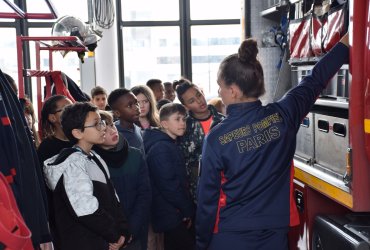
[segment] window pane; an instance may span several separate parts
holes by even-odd
[[[12,8],[10,8],[8,4],[7,5],[4,1],[0,1],[0,12],[9,13],[15,13]],[[5,18],[0,18],[0,22],[13,22],[14,20],[15,19]],[[14,3],[14,0],[10,0],[10,2]]]
[[[122,0],[121,7],[122,5],[122,19],[125,21],[158,21],[179,20],[179,0],[159,0],[155,1],[151,0],[140,0],[136,1],[130,0]]]
[[[135,85],[144,84],[151,78],[157,78],[163,81],[172,81],[179,78],[181,73],[180,60],[180,50],[179,27],[136,27],[134,28],[123,28],[123,35],[124,59],[125,88],[130,88]]]
[[[17,61],[16,38],[16,30],[13,28],[0,28],[0,55],[1,53],[0,62],[0,67],[3,72],[8,74],[12,76],[17,84],[18,82],[18,76]]]
[[[74,16],[79,18],[86,23],[88,20],[88,9],[86,0],[64,0],[62,1],[58,0],[56,1],[52,1],[57,12],[59,18],[63,16],[68,15]],[[50,13],[48,6],[45,2],[45,0],[34,0],[30,1],[27,1],[27,13]],[[39,19],[31,19],[28,21],[35,22],[52,22],[56,21],[55,19],[51,20]]]
[[[191,41],[192,45],[192,76],[193,82],[202,88],[207,97],[217,96],[218,87],[217,82],[217,73],[220,62],[227,56],[234,53],[237,53],[240,43],[241,30],[240,25],[218,25],[216,26],[192,26],[191,31],[192,37]]]
[[[224,1],[216,0],[190,0],[190,11],[191,19],[194,20],[220,19],[240,19],[241,15],[241,0],[230,0]]]

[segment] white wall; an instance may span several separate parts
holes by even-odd
[[[96,77],[96,85],[101,86],[107,90],[108,94],[113,90],[119,87],[119,77],[117,43],[117,24],[118,20],[116,18],[113,26],[109,29],[104,29],[102,39],[98,42],[98,46],[95,51]]]

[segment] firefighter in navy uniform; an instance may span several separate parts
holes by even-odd
[[[204,142],[198,191],[198,204],[196,218],[196,243],[197,249],[231,249],[235,250],[270,249],[288,249],[288,243],[287,236],[290,213],[289,207],[291,164],[295,150],[296,135],[301,121],[310,110],[320,93],[326,86],[329,80],[349,58],[348,35],[345,35],[340,42],[324,57],[317,63],[310,75],[303,79],[301,83],[290,91],[279,101],[263,106],[258,98],[265,93],[262,66],[256,57],[258,52],[256,40],[248,39],[241,44],[238,54],[231,55],[224,59],[219,68],[218,76],[219,92],[227,108],[227,117],[209,133]]]

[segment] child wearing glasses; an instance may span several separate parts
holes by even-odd
[[[121,208],[114,189],[106,163],[92,149],[93,144],[100,144],[104,142],[106,130],[105,122],[101,119],[96,107],[89,103],[76,103],[65,107],[61,117],[61,122],[64,134],[74,145],[72,148],[62,150],[61,153],[45,161],[44,166],[44,172],[47,185],[52,192],[52,199],[57,241],[60,249],[76,249],[117,250],[129,242],[126,219]]]
[[[194,212],[194,206],[188,190],[188,181],[186,175],[185,163],[182,151],[178,146],[176,142],[177,137],[181,136],[185,133],[186,127],[186,110],[183,105],[176,103],[170,103],[163,106],[160,111],[160,128],[145,129],[144,134],[144,140],[148,166],[152,187],[152,198],[151,219],[154,232],[159,233],[164,233],[164,249],[167,250],[188,250],[194,248],[195,238],[190,229]]]
[[[123,88],[119,88],[111,92],[108,97],[108,103],[112,110],[114,115],[118,119],[115,124],[119,132],[121,132],[126,140],[128,141],[130,147],[134,147],[140,149],[143,154],[145,154],[142,136],[141,132],[141,128],[134,123],[139,122],[140,112],[139,104],[136,97],[130,90]]]
[[[151,189],[149,179],[147,166],[143,156],[139,150],[129,146],[127,141],[122,134],[118,132],[113,120],[111,113],[106,111],[99,111],[102,120],[106,122],[107,126],[106,130],[105,139],[103,144],[95,145],[93,149],[101,156],[108,166],[112,181],[117,192],[119,198],[122,202],[122,208],[127,216],[129,227],[129,231],[132,236],[132,242],[124,249],[129,250],[147,250],[147,242],[149,218],[151,199]]]

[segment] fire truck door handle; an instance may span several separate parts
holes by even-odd
[[[338,136],[345,137],[346,135],[346,128],[345,124],[339,123],[334,123],[333,126],[333,133]]]
[[[319,131],[327,133],[329,132],[329,123],[328,121],[319,119],[318,122],[318,127]]]

